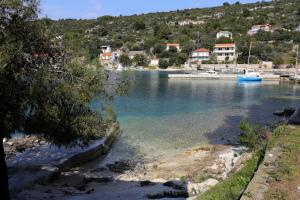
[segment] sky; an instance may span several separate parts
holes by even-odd
[[[201,8],[205,7],[220,6],[225,2],[234,3],[238,0],[41,0],[41,18],[46,16],[52,19],[72,18],[83,19],[91,19],[96,18],[100,16],[107,15],[119,16],[120,15],[129,15],[145,13],[154,12],[166,11],[170,11],[179,9],[192,8]],[[257,2],[257,0],[239,0],[240,3],[246,3]]]

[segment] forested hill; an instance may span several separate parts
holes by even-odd
[[[296,30],[300,23],[300,0],[276,0],[269,2],[260,2],[249,4],[241,4],[237,2],[233,4],[224,3],[223,6],[208,8],[199,8],[157,13],[152,13],[137,15],[112,17],[114,16],[106,16],[100,17],[94,20],[84,20],[64,19],[56,21],[51,21],[53,30],[56,34],[64,37],[64,46],[76,55],[84,55],[91,60],[96,58],[100,50],[100,45],[112,45],[113,48],[125,47],[129,50],[146,50],[148,53],[152,48],[154,53],[160,57],[161,50],[160,45],[166,42],[173,42],[180,43],[183,49],[181,56],[186,57],[195,47],[197,32],[200,32],[200,46],[211,50],[216,41],[215,37],[217,32],[222,30],[231,31],[238,48],[240,62],[244,60],[250,40],[254,41],[254,50],[255,60],[268,60],[273,61],[279,64],[288,62],[293,58],[292,47],[292,43],[300,43],[300,33]],[[252,26],[258,24],[270,24],[275,31],[273,33],[261,32],[252,37],[247,36],[247,32]]]

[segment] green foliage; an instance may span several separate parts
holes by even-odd
[[[164,59],[160,59],[159,64],[159,68],[163,69],[167,69],[169,65],[169,64],[168,60]]]
[[[130,66],[132,63],[131,59],[129,58],[127,54],[122,54],[119,59],[120,64],[121,64],[125,67]]]
[[[133,28],[136,30],[145,30],[146,28],[146,26],[144,22],[142,21],[137,21],[133,24]]]
[[[141,55],[137,54],[139,55],[135,55],[133,59],[133,63],[135,63],[135,65],[140,66],[147,66],[148,64],[148,63],[147,59],[145,55]]]
[[[250,39],[260,47],[264,47],[260,55],[254,55],[252,63],[258,62],[259,60],[272,61],[277,57],[282,57],[291,50],[281,51],[287,41],[300,42],[300,33],[293,31],[298,25],[300,18],[297,14],[299,8],[297,0],[288,0],[284,1],[279,1],[261,2],[250,4],[235,4],[230,6],[228,2],[224,3],[225,7],[180,10],[173,12],[151,13],[142,15],[124,16],[115,17],[109,16],[100,17],[96,20],[61,20],[55,21],[49,20],[49,26],[55,34],[64,36],[64,43],[65,49],[75,55],[79,54],[84,51],[88,52],[90,61],[96,58],[102,45],[110,44],[115,48],[124,47],[130,50],[142,50],[152,53],[158,57],[165,58],[166,53],[162,56],[164,48],[161,44],[168,42],[178,42],[182,45],[183,52],[189,54],[196,46],[197,31],[200,33],[200,41],[201,47],[207,48],[212,50],[215,42],[215,37],[217,32],[223,30],[228,30],[232,32],[235,37],[234,41],[237,45],[237,49],[239,54],[238,61],[242,63],[247,63],[248,50],[244,43],[247,43]],[[267,23],[271,24],[274,28],[283,27],[291,30],[277,30],[272,33],[268,32],[261,32],[251,38],[246,35],[248,31],[254,24]],[[199,25],[191,25],[181,26],[178,22],[188,19],[203,21],[206,23]],[[270,41],[278,42],[278,47],[275,47]],[[264,51],[271,48],[272,52]],[[176,59],[168,57],[175,62]]]
[[[90,102],[96,95],[100,98],[104,105],[109,102],[113,93],[108,94],[105,89],[107,76],[100,66],[90,67],[74,63],[69,63],[60,40],[55,38],[48,29],[48,20],[38,20],[38,5],[36,0],[5,0],[0,2],[1,7],[0,16],[0,25],[1,29],[0,46],[0,129],[1,138],[10,136],[10,134],[16,131],[21,131],[27,134],[37,134],[41,135],[50,141],[60,145],[66,145],[78,142],[86,143],[91,140],[103,136],[103,130],[106,125],[103,120],[104,112],[96,112],[90,108]]]
[[[234,41],[231,39],[226,37],[223,37],[219,38],[216,42],[216,44],[232,43]]]
[[[265,143],[264,138],[262,131],[258,125],[253,125],[248,122],[249,121],[243,120],[240,125],[240,129],[244,132],[243,133],[240,137],[240,143],[252,149],[257,149],[263,145]]]
[[[251,159],[246,162],[243,167],[243,168],[236,172],[230,175],[227,179],[213,187],[202,195],[198,197],[198,200],[234,200],[239,199],[240,196],[243,192],[245,188],[251,180],[261,161],[263,157],[264,153],[262,150],[258,150],[260,151],[255,152]]]

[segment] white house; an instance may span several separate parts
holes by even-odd
[[[155,58],[154,58],[150,60],[150,62],[149,66],[158,67],[159,65],[159,59]]]
[[[104,53],[112,52],[112,50],[111,46],[107,45],[103,46],[101,46],[101,51]]]
[[[107,64],[111,61],[113,57],[113,53],[111,52],[104,52],[100,54],[99,57],[99,62],[103,64]]]
[[[192,52],[191,58],[191,61],[205,61],[209,60],[210,54],[209,50],[204,48],[200,48],[195,50]]]
[[[272,32],[273,30],[271,25],[267,24],[262,24],[264,25],[256,25],[252,26],[251,30],[249,30],[247,34],[251,36],[252,35],[254,35],[258,33],[258,31]]]
[[[217,39],[222,38],[220,37],[224,37],[232,39],[233,34],[231,32],[227,31],[221,31],[217,33]]]
[[[228,43],[224,44],[215,44],[214,50],[214,54],[217,56],[217,60],[220,61],[224,61],[228,60],[229,61],[233,61],[236,57],[236,45],[233,43]]]
[[[174,47],[178,50],[176,51],[181,51],[180,44],[178,43],[166,43],[165,46],[166,46],[166,50],[169,51],[171,47]]]

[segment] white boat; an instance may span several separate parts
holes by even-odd
[[[218,72],[213,70],[209,70],[209,71],[202,72],[198,72],[197,74],[202,75],[209,75],[216,74],[214,75],[218,74]]]

